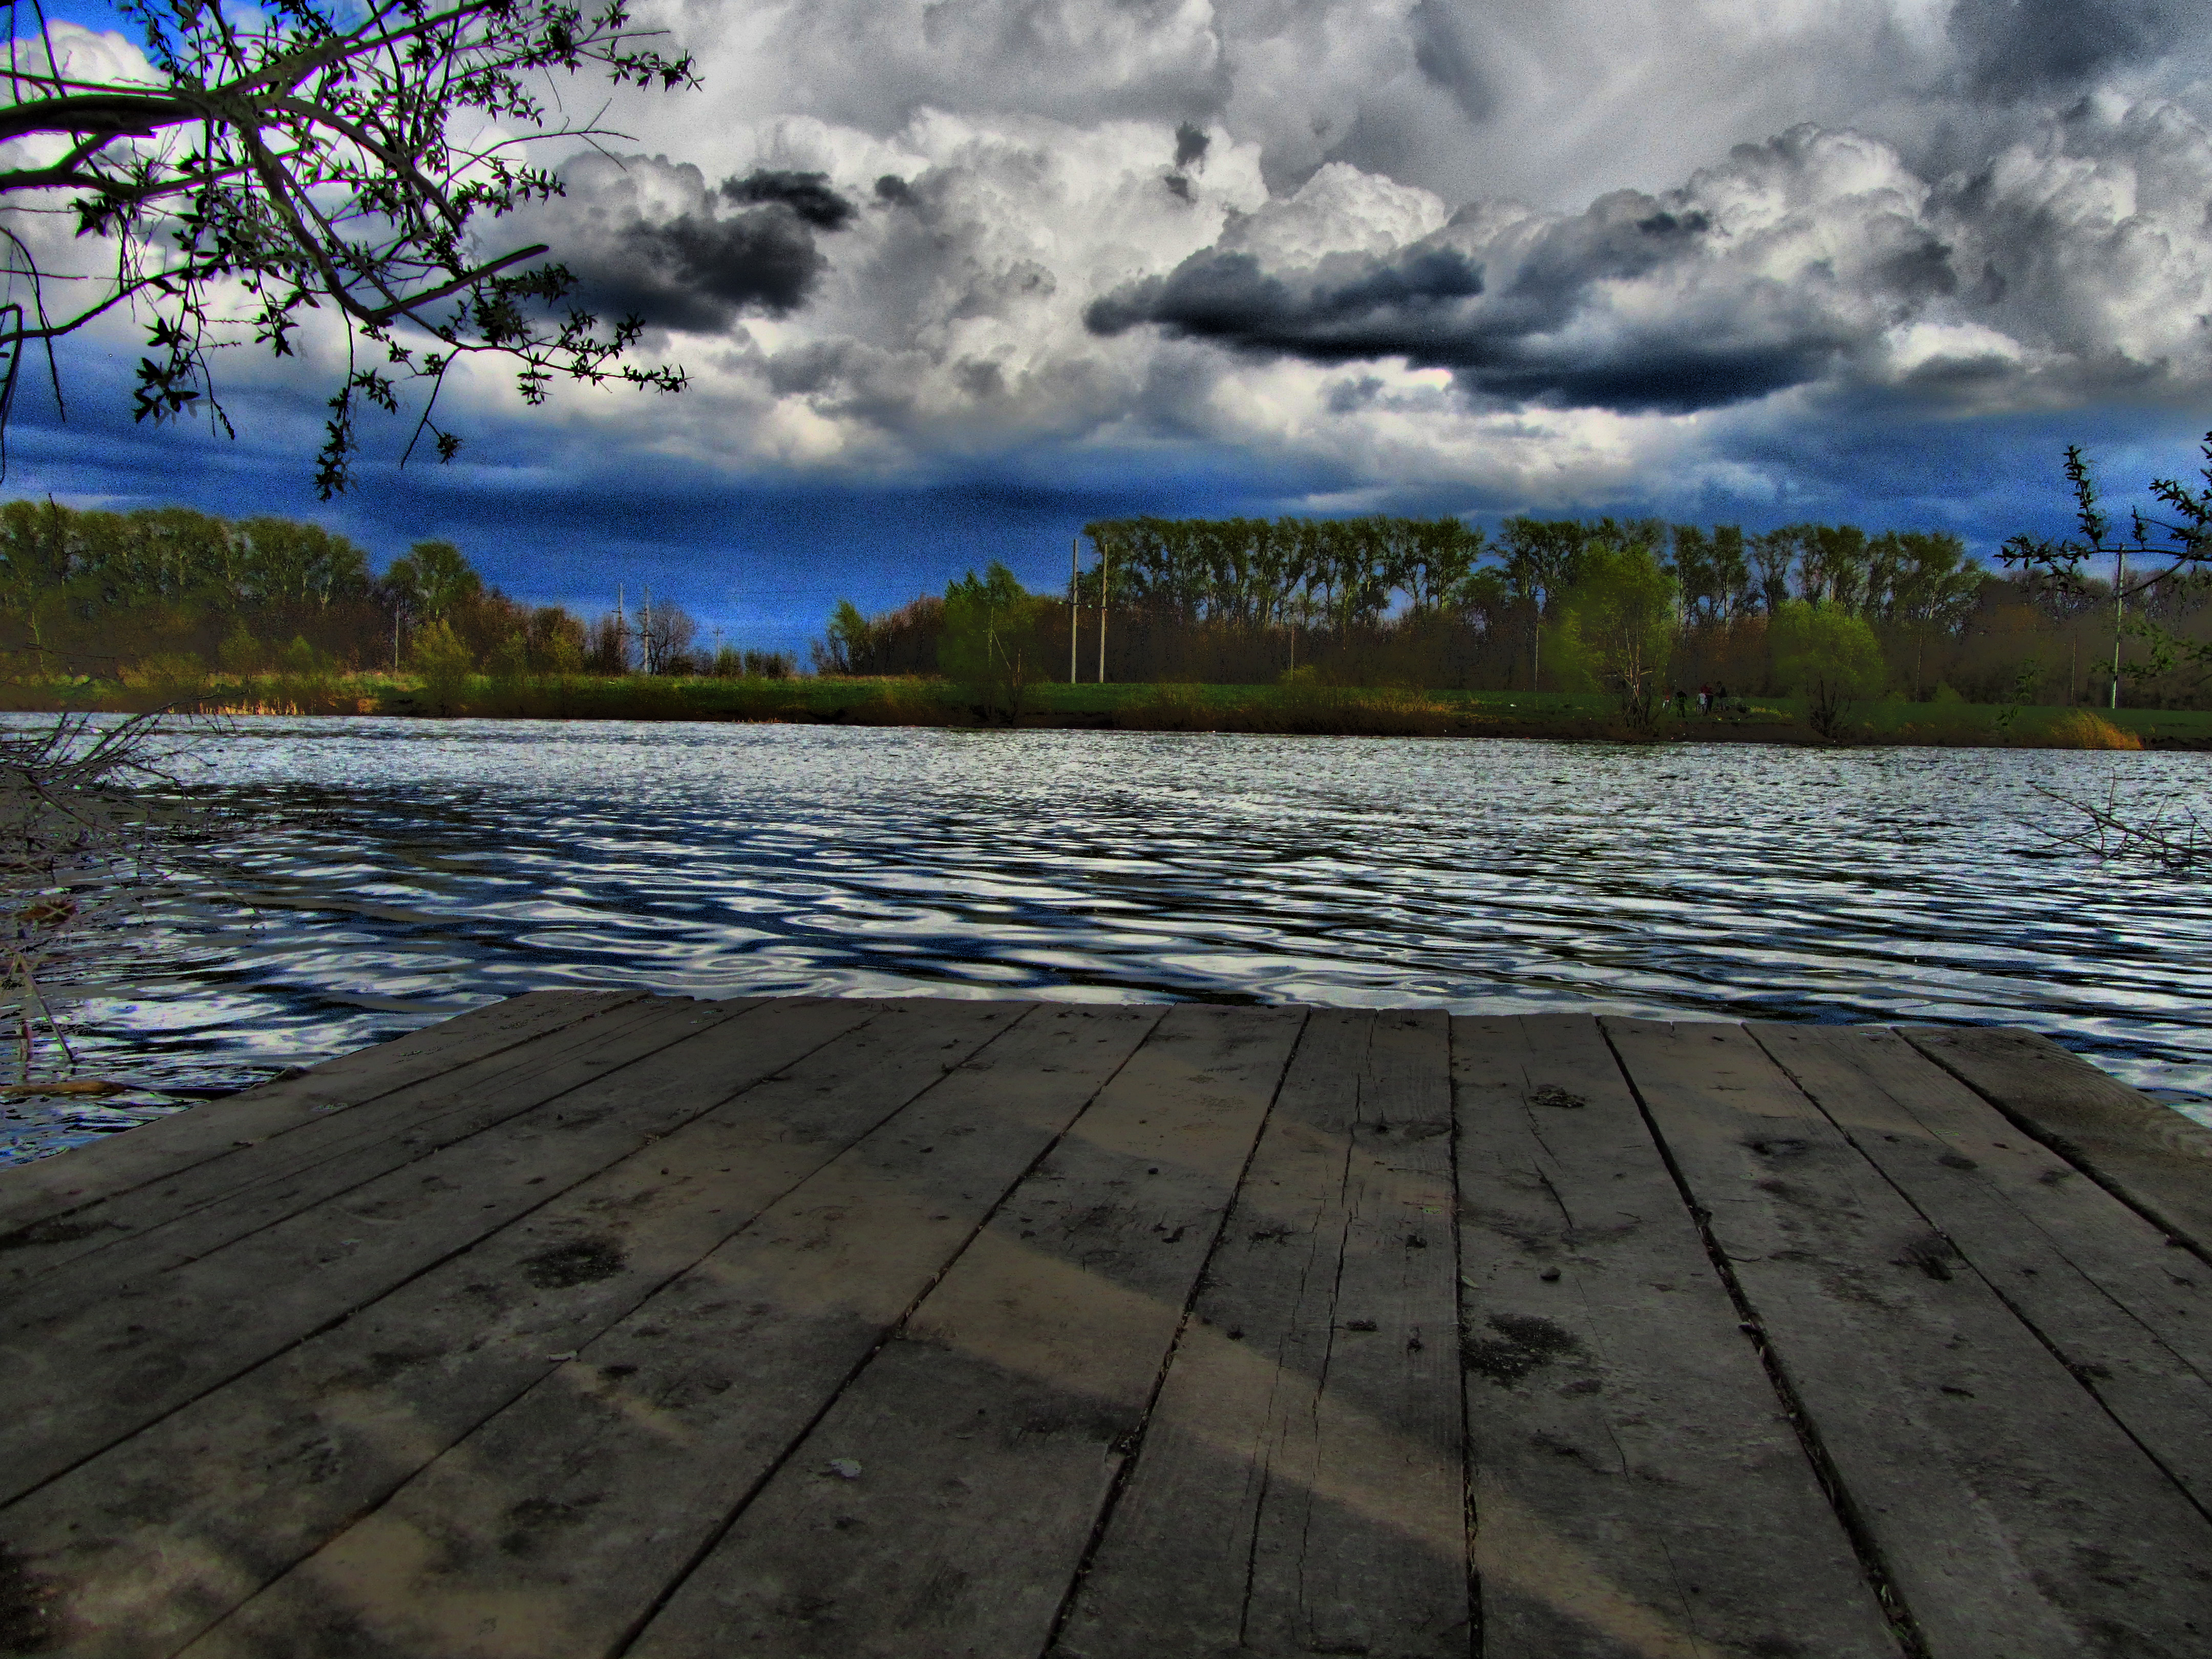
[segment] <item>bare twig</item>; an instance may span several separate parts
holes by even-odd
[[[2123,800],[2118,778],[2109,781],[2104,799],[2073,794],[2033,784],[2034,792],[2080,816],[2069,827],[2033,826],[2053,844],[2085,853],[2102,861],[2136,860],[2148,861],[2166,871],[2195,872],[2212,866],[2212,830],[2195,810],[2172,798]]]

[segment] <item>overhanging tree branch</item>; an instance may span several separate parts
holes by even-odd
[[[60,62],[42,15],[33,37],[12,27],[0,141],[31,148],[0,161],[0,226],[21,256],[0,275],[0,354],[65,334],[126,302],[144,319],[151,355],[140,361],[137,417],[161,420],[199,409],[227,428],[213,390],[211,352],[255,343],[285,356],[306,311],[334,307],[356,341],[381,347],[386,369],[347,368],[331,409],[318,484],[327,496],[350,483],[356,398],[398,412],[404,385],[419,382],[422,422],[448,459],[459,441],[428,422],[437,386],[460,355],[509,357],[526,402],[541,402],[554,377],[678,391],[683,370],[623,362],[642,326],[563,306],[574,283],[542,243],[506,251],[480,246],[483,228],[521,206],[562,194],[557,178],[507,153],[531,137],[613,136],[549,122],[539,94],[559,76],[597,69],[618,85],[675,89],[697,84],[689,58],[665,56],[617,0],[589,8],[563,0],[270,0],[241,22],[217,0],[118,0],[142,30],[151,77],[96,82]],[[54,252],[31,258],[33,215],[73,213],[79,236],[112,244],[114,268],[103,276],[56,270]],[[100,295],[59,325],[47,319],[44,289],[58,281],[95,283]],[[508,129],[481,149],[453,142],[453,129],[472,118]]]

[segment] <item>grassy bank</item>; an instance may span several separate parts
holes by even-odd
[[[1588,694],[1401,690],[1320,685],[1038,684],[1024,689],[1017,712],[964,686],[938,679],[806,678],[775,680],[574,677],[512,681],[481,677],[433,689],[410,675],[220,678],[189,686],[72,679],[0,685],[0,706],[12,710],[142,709],[174,704],[226,712],[576,720],[707,720],[953,727],[1025,727],[1368,735],[1635,738],[1608,698]],[[2121,710],[2116,714],[2062,708],[1884,702],[1851,708],[1837,738],[1842,744],[1960,746],[2212,748],[2212,711]],[[1794,699],[1762,697],[1737,702],[1723,714],[1662,714],[1656,736],[1663,740],[1807,744],[1819,741]]]

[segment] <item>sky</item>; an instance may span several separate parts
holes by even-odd
[[[72,339],[62,355],[66,419],[42,389],[18,402],[1,491],[113,507],[166,503],[317,517],[386,561],[422,537],[453,539],[507,592],[595,611],[648,584],[741,644],[803,645],[839,597],[884,608],[994,557],[1042,589],[1065,582],[1072,536],[1090,519],[1125,514],[1456,514],[1488,528],[1511,514],[1647,516],[1762,529],[1808,519],[1958,532],[1985,558],[2011,533],[2064,530],[2063,446],[2087,445],[2118,498],[2192,467],[2212,415],[2212,31],[2193,0],[641,0],[635,12],[697,58],[702,90],[662,94],[566,87],[563,104],[611,135],[544,145],[567,195],[483,228],[485,250],[546,241],[600,311],[647,320],[641,358],[684,366],[681,395],[568,389],[529,411],[495,373],[466,379],[440,405],[465,443],[455,463],[395,465],[407,428],[373,427],[358,488],[327,505],[310,488],[333,342],[310,338],[297,363],[233,356],[223,366],[237,439],[129,420],[137,334],[123,321]],[[60,0],[64,47],[91,62],[127,64],[131,48],[97,0]]]

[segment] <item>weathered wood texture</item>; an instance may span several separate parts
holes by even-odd
[[[475,1179],[441,1182],[440,1190],[514,1194],[538,1209],[501,1226],[461,1213],[454,1233],[411,1217],[425,1270],[393,1287],[375,1285],[342,1320],[68,1474],[9,1512],[0,1531],[64,1593],[73,1652],[134,1653],[150,1631],[179,1643],[258,1590],[524,1391],[564,1368],[574,1352],[820,1165],[1018,1017],[1007,1005],[962,1004],[951,1010],[827,1002],[724,1023],[688,1056],[677,1048],[662,1085],[611,1098],[594,1090],[520,1159],[495,1143],[476,1149]],[[572,1158],[577,1139],[618,1135],[584,1181],[544,1177],[547,1159]],[[322,1226],[358,1225],[355,1216],[333,1206]]]
[[[1435,1012],[793,999],[758,1005],[562,993],[518,999],[224,1103],[0,1178],[0,1649],[119,1659],[705,1659],[706,1655],[1268,1659],[1322,1654],[1504,1659],[2176,1659],[2212,1650],[2212,1277],[2197,1253],[2209,1160],[2182,1121],[2017,1034],[1446,1016]]]
[[[1553,1659],[1555,1655],[1894,1655],[1881,1607],[1819,1483],[1595,1019],[1562,1017],[1454,1020],[1467,1394],[1485,1647],[1492,1659]]]
[[[1901,1033],[1930,1058],[1966,1083],[2018,1126],[2061,1154],[2212,1261],[2212,1131],[2156,1103],[2039,1034],[2019,1030],[1904,1027]]]
[[[2094,1397],[2204,1510],[2212,1510],[2212,1278],[2188,1253],[2168,1249],[2152,1224],[2013,1125],[1896,1034],[1881,1029],[1759,1024],[1750,1028],[1762,1046]]]
[[[1111,1484],[1146,1417],[1163,1364],[1227,1210],[1304,1016],[1299,1010],[1174,1009],[1065,1139],[1019,1183],[907,1322],[838,1398],[629,1650],[641,1657],[732,1651],[836,1656],[1036,1653],[1043,1645]]]
[[[1145,1431],[1141,1452],[1058,1646],[1071,1659],[1235,1652],[1464,1655],[1470,1638],[1451,1221],[1451,1121],[1443,1015],[1314,1012]]]
[[[854,1044],[839,1049],[841,1110],[856,1122],[897,1109],[556,1368],[192,1650],[195,1653],[512,1655],[522,1659],[604,1654],[621,1641],[657,1592],[672,1586],[990,1212],[1149,1032],[1160,1011],[1038,1009],[938,1077],[853,1064]],[[792,1104],[817,1120],[824,1110],[821,1061],[799,1078]],[[749,1103],[737,1126],[788,1133],[793,1120]],[[701,1163],[671,1139],[653,1149],[653,1159]],[[759,1163],[758,1145],[717,1154]]]
[[[2030,1659],[2127,1652],[2179,1655],[2200,1647],[2212,1625],[2212,1525],[1994,1291],[1977,1267],[1860,1152],[1741,1027],[1607,1020],[1607,1032],[1781,1375],[1800,1404],[1904,1616],[1937,1659]]]
[[[506,1000],[287,1078],[13,1170],[0,1198],[0,1249],[8,1249],[24,1229],[295,1128],[326,1111],[362,1103],[643,998],[642,994],[614,992],[540,992]]]

